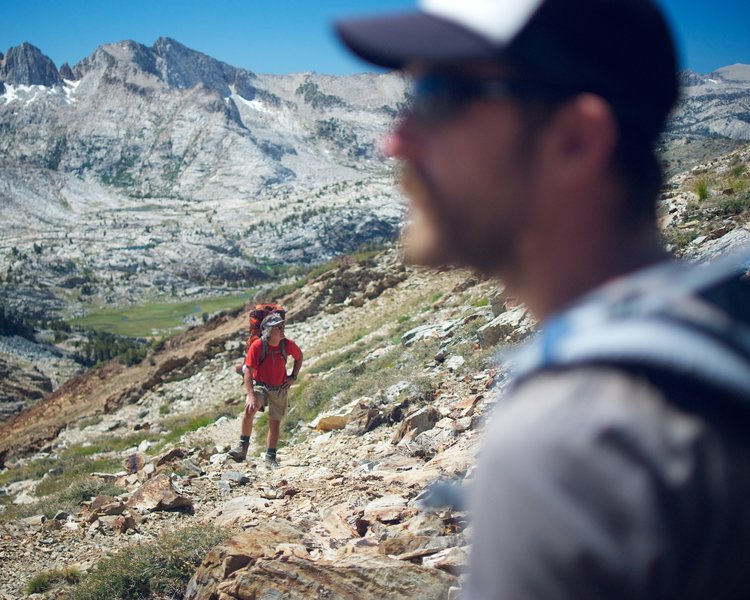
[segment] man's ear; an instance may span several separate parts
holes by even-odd
[[[605,172],[610,166],[619,133],[616,118],[610,104],[599,96],[587,92],[576,96],[562,105],[557,111],[551,124],[547,150],[560,185],[575,184],[588,178]]]

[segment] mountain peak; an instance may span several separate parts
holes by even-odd
[[[42,53],[40,49],[29,43],[25,42],[18,46],[10,48],[5,56],[0,55],[0,80],[13,85],[36,85],[53,86],[61,83],[61,78],[53,61]]]
[[[722,78],[724,81],[746,83],[750,82],[750,65],[746,64],[739,63],[727,66],[726,66],[716,70],[711,74]]]
[[[240,82],[242,89],[247,88],[251,98],[252,88],[247,81],[252,74],[224,63],[198,51],[192,49],[169,37],[159,37],[150,50],[156,55],[161,78],[171,87],[182,88],[188,88],[200,83],[226,97],[231,94],[230,85],[237,86]]]

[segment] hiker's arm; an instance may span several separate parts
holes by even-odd
[[[303,359],[303,355],[300,350],[299,358],[294,360],[292,372],[289,376],[288,374],[285,384],[284,383],[285,387],[288,387],[296,380],[302,365]]]
[[[245,410],[257,410],[258,406],[258,403],[255,395],[253,383],[252,370],[251,368],[246,368],[244,375],[244,379],[246,390],[246,395]]]

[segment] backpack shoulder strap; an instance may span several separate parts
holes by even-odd
[[[728,272],[723,265],[718,269],[681,266],[663,271],[648,289],[640,288],[637,274],[633,286],[618,299],[601,295],[553,319],[544,325],[538,337],[511,359],[517,384],[541,370],[601,364],[621,367],[627,371],[656,370],[695,380],[744,400],[750,407],[750,327],[745,316],[732,305],[743,306],[750,301],[750,287],[745,280],[737,287],[747,267],[742,268]]]
[[[268,353],[268,343],[266,339],[261,338],[262,342],[262,347],[260,359],[257,366],[260,366],[266,358]],[[280,354],[285,364],[287,359],[286,343],[286,339],[282,339],[280,343]]]

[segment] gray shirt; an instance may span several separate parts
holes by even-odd
[[[537,374],[519,386],[497,410],[485,436],[473,493],[471,569],[467,595],[470,600],[492,600],[750,599],[750,468],[749,431],[708,420],[700,414],[680,409],[647,381],[622,371],[603,367],[581,367],[562,371]]]

